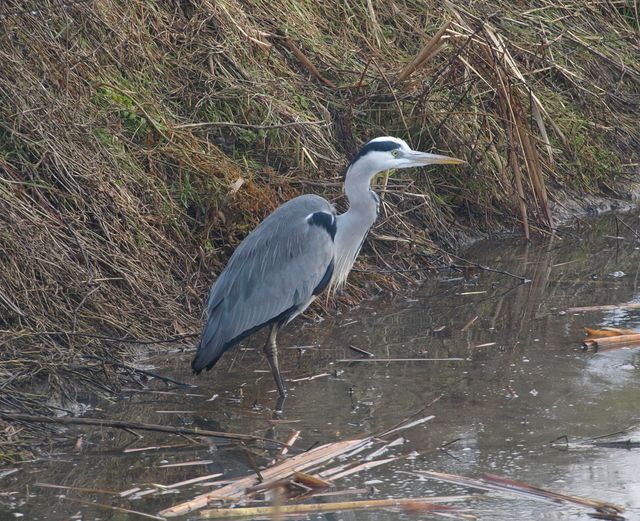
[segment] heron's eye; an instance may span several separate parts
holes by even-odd
[[[397,150],[393,150],[391,153],[394,158],[398,157],[399,156],[399,152]]]

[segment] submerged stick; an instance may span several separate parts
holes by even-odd
[[[87,506],[94,507],[121,512],[146,518],[161,521],[166,521],[162,517],[134,510],[107,504],[99,503],[83,500],[78,498],[74,498],[62,495],[63,496],[58,496],[62,499],[79,503]]]
[[[54,484],[39,482],[35,482],[32,486],[36,487],[66,490],[77,492],[81,492],[93,494],[104,494],[114,496],[120,493],[116,492],[118,491],[111,490],[80,487],[69,486]]]
[[[633,441],[630,439],[625,440],[613,441],[600,441],[594,442],[590,445],[597,447],[608,448],[618,448],[625,449],[640,448],[640,441]]]
[[[0,418],[17,421],[22,421],[32,423],[44,423],[68,425],[87,425],[114,428],[139,430],[177,434],[183,434],[197,436],[218,437],[227,439],[247,441],[260,441],[272,443],[282,446],[287,444],[271,439],[252,435],[176,427],[163,425],[140,423],[135,423],[117,420],[111,420],[91,418],[61,417],[53,417],[0,411]]]

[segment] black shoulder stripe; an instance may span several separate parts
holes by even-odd
[[[337,228],[335,215],[323,211],[313,212],[307,219],[307,222],[311,225],[319,226],[325,229],[330,236],[333,242]]]
[[[326,271],[321,280],[313,291],[312,294],[315,296],[319,295],[329,283],[332,277],[334,270],[334,260],[332,259]]]
[[[370,152],[375,151],[379,151],[384,152],[389,151],[400,148],[402,147],[399,143],[392,141],[373,141],[375,142],[370,142],[365,145],[354,158],[351,163],[353,163]]]

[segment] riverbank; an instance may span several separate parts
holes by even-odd
[[[368,138],[388,134],[406,138],[413,147],[465,158],[468,167],[380,178],[375,185],[383,200],[381,217],[371,234],[358,268],[375,270],[412,269],[411,280],[422,278],[428,267],[450,262],[447,253],[468,239],[501,230],[530,236],[548,233],[556,224],[564,200],[625,199],[629,182],[638,172],[640,133],[637,123],[640,80],[637,13],[623,4],[554,5],[530,1],[525,9],[501,2],[477,2],[471,10],[437,2],[311,4],[282,0],[266,4],[236,1],[160,4],[148,0],[68,2],[46,1],[30,11],[20,2],[5,2],[0,13],[0,140],[2,251],[0,286],[0,375],[2,408],[24,412],[54,414],[60,407],[73,412],[77,392],[109,393],[146,375],[132,368],[137,356],[132,342],[176,339],[197,331],[204,294],[234,248],[263,217],[288,198],[310,191],[327,197],[342,208],[341,175],[349,159]],[[401,287],[389,273],[355,273],[344,303],[350,304],[379,289]],[[3,424],[0,459],[11,459],[30,443],[22,426]]]

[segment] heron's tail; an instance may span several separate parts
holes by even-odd
[[[224,341],[221,337],[221,333],[219,325],[220,321],[219,317],[210,317],[204,327],[199,345],[195,356],[191,364],[192,369],[195,374],[199,374],[204,369],[209,370],[215,365],[225,351]]]
[[[209,370],[215,365],[222,355],[222,353],[213,356],[213,357],[209,354],[207,349],[201,343],[198,347],[198,349],[194,358],[192,361],[191,366],[194,374],[200,374],[204,369]]]

